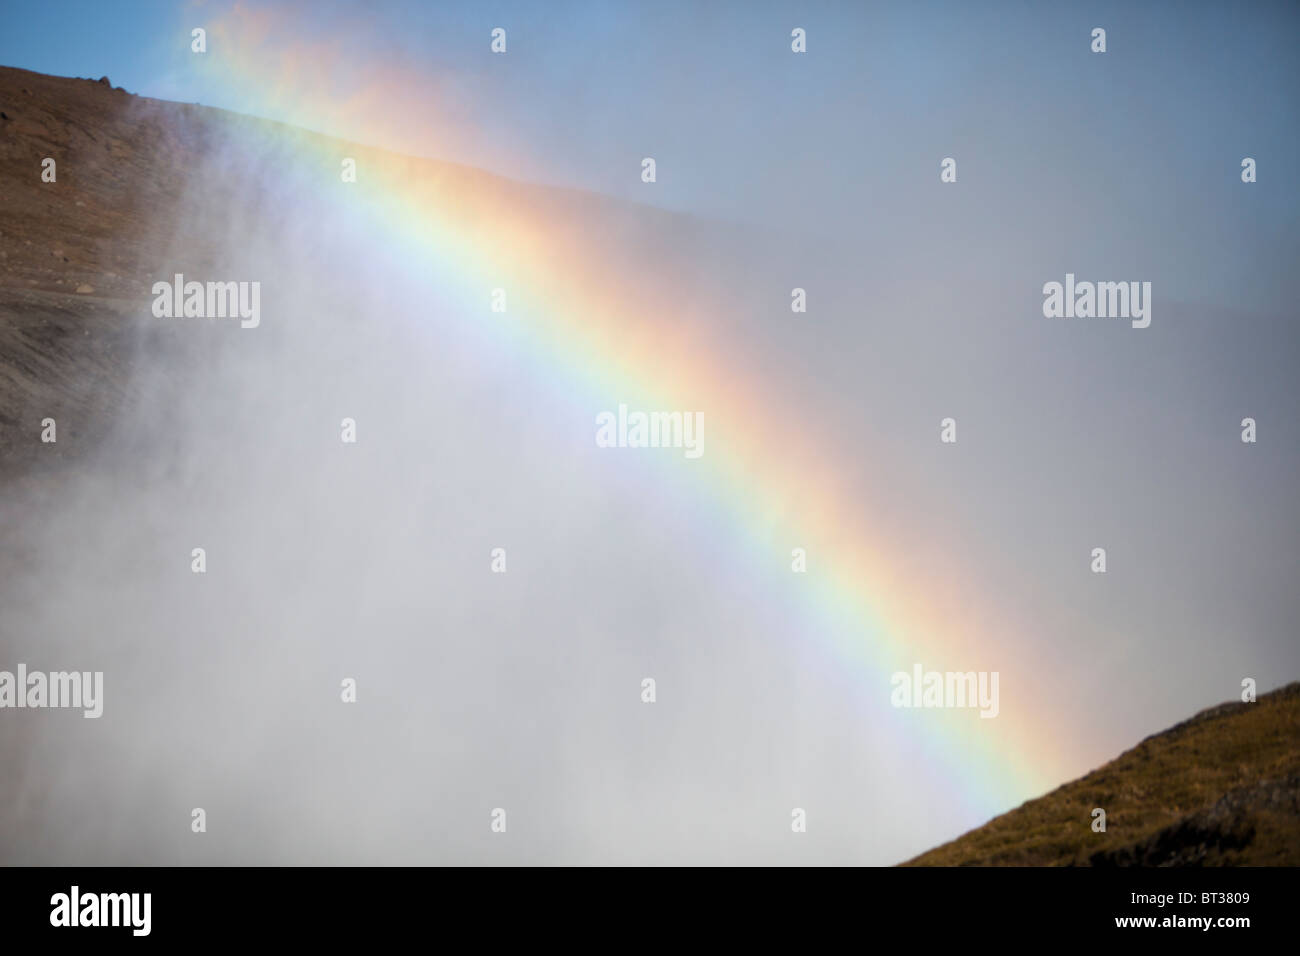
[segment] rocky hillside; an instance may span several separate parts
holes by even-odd
[[[1300,681],[1261,696],[1255,703],[1224,703],[1145,740],[1110,763],[903,865],[1133,866],[1300,865]],[[1106,832],[1094,832],[1091,825],[1094,808],[1106,810]]]
[[[150,278],[181,221],[175,214],[185,171],[202,152],[208,133],[199,108],[138,98],[101,80],[54,77],[0,67],[0,316],[0,478],[14,482],[83,453],[85,437],[103,432],[96,423],[113,419],[126,399],[132,384],[136,334],[147,311]],[[35,439],[46,416],[58,421],[58,443],[43,445]],[[204,237],[196,233],[189,241],[200,248]]]
[[[678,269],[707,257],[686,250],[690,217],[567,189],[524,184],[455,163],[396,155],[277,123],[209,107],[139,97],[112,86],[109,79],[63,78],[0,66],[0,481],[25,482],[40,472],[73,464],[121,413],[139,383],[142,361],[156,387],[159,375],[182,377],[187,364],[198,359],[195,335],[177,334],[172,324],[148,321],[151,285],[184,262],[188,271],[207,272],[222,257],[218,230],[185,207],[198,179],[209,209],[222,209],[230,220],[259,222],[280,205],[274,185],[213,160],[245,157],[231,145],[352,156],[373,169],[372,157],[401,173],[409,188],[456,199],[444,205],[448,216],[461,216],[469,234],[498,219],[497,207],[534,211],[548,226],[548,242],[556,248],[598,229],[667,268],[670,257]],[[644,249],[635,243],[656,233],[646,225],[673,220],[672,242]],[[39,443],[40,422],[50,416],[58,422],[58,444]],[[54,160],[54,181],[45,181],[46,159]],[[656,290],[642,282],[635,294],[649,298]]]

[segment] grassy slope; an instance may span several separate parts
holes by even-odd
[[[1164,732],[1152,736],[1108,764],[903,865],[1300,865],[1300,805],[1296,791],[1300,780],[1300,683],[1293,683],[1249,703],[1228,703],[1208,710]],[[1098,806],[1107,812],[1107,832],[1093,833],[1091,811]]]

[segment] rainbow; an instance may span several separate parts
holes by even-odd
[[[823,654],[839,679],[878,684],[887,721],[890,675],[922,661],[928,669],[968,670],[971,659],[1012,658],[1025,639],[992,641],[984,628],[997,614],[973,613],[958,600],[935,601],[937,585],[905,579],[891,564],[891,549],[864,520],[863,491],[844,487],[833,444],[755,377],[728,361],[725,351],[687,323],[665,324],[660,317],[680,305],[642,289],[632,298],[618,276],[594,267],[602,252],[529,203],[501,202],[502,179],[457,166],[446,176],[428,176],[429,163],[367,147],[348,147],[359,168],[353,210],[414,268],[435,263],[438,280],[454,288],[478,324],[495,318],[495,335],[512,340],[585,408],[614,408],[619,401],[650,409],[704,409],[710,424],[708,450],[702,459],[684,464],[671,456],[642,456],[655,481],[672,483],[693,509],[709,515],[769,596],[791,609],[791,632]],[[319,88],[320,64],[337,60],[338,49],[300,39],[294,26],[240,5],[208,25],[210,52],[191,68],[210,71],[245,112],[309,129],[346,130],[353,142],[390,143],[394,116],[426,115],[428,103],[417,112],[411,99],[427,80],[391,67],[368,71],[353,95],[344,99]],[[981,813],[1000,812],[1062,780],[1067,761],[1051,722],[1006,702],[998,720],[980,720],[976,712],[895,713],[888,731],[915,729],[907,744],[932,771],[932,782],[948,786]],[[338,188],[342,142],[321,136],[301,136],[302,163],[321,171],[323,187]],[[487,308],[491,288],[501,285],[505,262],[511,290],[525,290],[522,320],[513,300],[508,316],[493,316]],[[1004,691],[1035,676],[1009,659],[1002,667]],[[809,574],[791,574],[790,554],[797,545],[809,547]],[[961,580],[952,569],[935,569],[935,581]],[[430,122],[433,139],[450,134]],[[790,524],[800,529],[798,541],[787,536]]]

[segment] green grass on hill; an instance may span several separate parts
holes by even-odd
[[[1164,732],[1148,738],[1108,764],[902,865],[954,866],[959,865],[1300,865],[1300,685],[1299,681],[1260,697],[1255,703],[1230,703],[1211,708]],[[1092,831],[1092,810],[1098,806],[1106,811],[1106,833]]]

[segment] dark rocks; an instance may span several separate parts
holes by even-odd
[[[1232,854],[1249,846],[1256,840],[1262,814],[1294,821],[1300,818],[1300,774],[1284,778],[1267,780],[1228,792],[1209,808],[1189,815],[1147,838],[1127,846],[1093,854],[1088,861],[1092,866],[1191,866],[1222,865],[1232,862]]]

